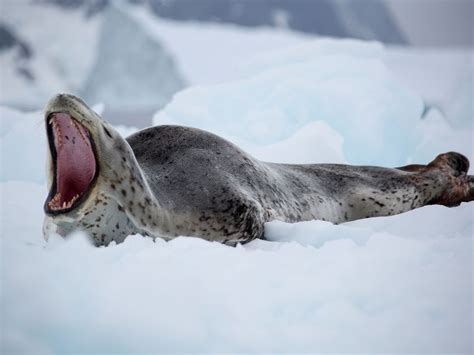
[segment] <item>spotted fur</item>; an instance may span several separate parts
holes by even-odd
[[[125,139],[80,99],[71,95],[61,94],[51,100],[46,109],[46,117],[53,112],[65,112],[88,128],[94,141],[99,165],[99,175],[86,201],[72,211],[64,214],[46,217],[45,236],[53,230],[65,235],[78,228],[92,236],[97,245],[107,245],[112,241],[121,242],[130,234],[138,233],[149,236],[170,239],[180,235],[194,236],[231,245],[264,237],[264,223],[275,219],[290,222],[318,219],[338,223],[364,218],[393,215],[429,204],[441,204],[451,206],[474,199],[474,177],[466,175],[469,165],[467,159],[458,153],[444,153],[427,165],[415,165],[394,169],[376,167],[327,164],[311,165],[292,165],[260,162],[229,142],[211,133],[189,127],[173,126],[159,126],[145,129]]]

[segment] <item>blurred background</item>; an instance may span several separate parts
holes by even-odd
[[[422,95],[427,107],[435,106],[442,111],[449,110],[449,99],[469,90],[472,98],[473,1],[469,0],[209,0],[135,0],[121,1],[99,0],[1,0],[0,25],[0,47],[1,81],[0,104],[23,110],[40,109],[51,96],[58,92],[70,92],[81,96],[91,104],[103,103],[105,117],[114,123],[141,126],[149,125],[152,114],[166,105],[175,93],[189,86],[215,84],[243,77],[242,65],[252,57],[309,41],[322,36],[380,41],[387,46],[386,63],[404,83]]]

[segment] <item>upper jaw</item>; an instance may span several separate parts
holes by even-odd
[[[71,95],[67,94],[57,94],[49,100],[46,106],[45,111],[45,118],[48,118],[52,113],[57,112],[63,112],[71,114],[71,109],[74,109],[75,103],[75,97]]]
[[[65,113],[69,115],[74,119],[83,125],[93,134],[93,120],[98,117],[96,113],[88,107],[86,103],[81,99],[73,95],[67,94],[61,93],[63,94],[58,94],[50,99],[47,104],[45,110],[45,119],[47,122],[53,113]]]

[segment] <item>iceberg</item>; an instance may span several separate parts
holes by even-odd
[[[113,108],[114,111],[136,113],[140,111],[153,111],[163,107],[171,98],[173,94],[184,87],[185,81],[175,64],[172,56],[160,43],[157,39],[149,35],[142,29],[141,25],[118,6],[109,6],[103,15],[103,20],[98,43],[95,62],[80,91],[86,101],[97,102],[102,102],[108,107]]]
[[[380,44],[349,40],[320,39],[285,50],[265,55],[247,64],[246,77],[223,84],[192,87],[179,92],[167,106],[154,117],[154,124],[180,124],[208,130],[237,142],[250,142],[264,146],[287,139],[310,122],[321,121],[339,133],[343,140],[342,152],[349,163],[356,164],[395,166],[405,164],[421,137],[419,124],[424,102],[419,95],[402,85],[385,66],[383,59],[383,48]],[[308,149],[317,150],[320,143],[315,141]]]

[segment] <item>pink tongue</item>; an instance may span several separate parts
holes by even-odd
[[[89,133],[81,124],[71,118],[68,114],[60,113],[55,113],[52,118],[53,122],[54,142],[56,150],[57,160],[56,180],[57,184],[57,193],[60,193],[59,206],[62,206],[64,202],[68,203],[77,195],[81,195],[86,192],[95,175],[96,168],[96,164],[94,155],[89,138]]]

